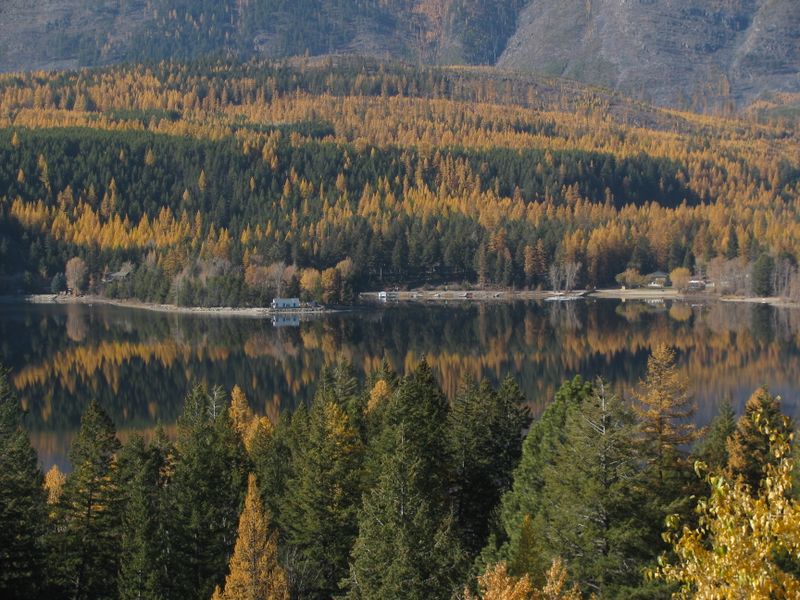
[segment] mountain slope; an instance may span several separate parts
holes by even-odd
[[[517,28],[498,64],[509,69],[526,70],[567,77],[614,88],[635,96],[653,100],[660,104],[710,108],[732,101],[739,105],[752,101],[765,91],[797,91],[800,87],[800,5],[795,0],[564,0],[534,0],[520,14]]]
[[[800,92],[800,4],[793,0],[466,0],[3,0],[0,4],[0,71],[67,68],[130,61],[174,59],[186,60],[211,55],[276,58],[301,55],[356,54],[434,64],[494,64],[504,69],[561,76],[607,87],[664,105],[710,110],[743,106],[772,92]]]

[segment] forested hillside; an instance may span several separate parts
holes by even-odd
[[[729,111],[762,99],[797,108],[797,99],[785,99],[782,93],[800,93],[800,11],[795,0],[679,0],[622,2],[611,0],[18,0],[0,2],[0,71],[71,68],[128,62],[233,57],[240,59],[329,55],[357,55],[422,64],[492,65],[517,71],[559,76],[608,87],[667,106],[711,112]]]
[[[607,284],[628,268],[644,273],[681,267],[715,274],[735,291],[753,291],[748,266],[758,264],[766,283],[755,291],[788,295],[796,288],[800,238],[796,204],[800,190],[800,142],[791,122],[712,118],[651,108],[610,94],[550,80],[504,77],[463,69],[415,69],[356,60],[326,61],[298,65],[218,62],[125,67],[77,72],[0,77],[0,274],[5,290],[94,290],[110,295],[201,305],[260,304],[282,292],[330,303],[350,303],[358,290],[392,284],[456,281],[522,287],[580,287]]]

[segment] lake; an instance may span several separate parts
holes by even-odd
[[[12,369],[12,384],[27,411],[26,422],[45,469],[55,463],[68,470],[68,448],[78,428],[82,411],[92,397],[98,398],[115,422],[123,440],[135,432],[150,432],[159,421],[173,431],[184,396],[194,381],[230,388],[237,383],[246,393],[255,409],[272,417],[310,399],[322,366],[348,360],[361,375],[377,367],[385,356],[399,373],[411,368],[426,355],[447,394],[454,394],[462,376],[499,380],[510,374],[517,379],[535,413],[548,404],[562,381],[577,374],[606,377],[620,394],[629,395],[644,373],[650,348],[663,341],[674,347],[698,405],[697,423],[706,425],[723,399],[730,398],[738,412],[753,389],[764,383],[783,397],[784,411],[793,416],[800,414],[800,311],[754,304],[661,302],[655,303],[591,299],[572,302],[534,302],[440,305],[397,305],[329,315],[302,323],[289,318],[276,325],[269,319],[161,313],[100,305],[0,305],[0,361]]]

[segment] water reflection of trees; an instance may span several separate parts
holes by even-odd
[[[58,307],[6,310],[0,315],[1,359],[14,367],[13,381],[29,411],[30,427],[39,432],[75,430],[87,399],[98,396],[121,427],[148,428],[156,421],[173,423],[190,382],[197,380],[228,387],[238,383],[261,410],[272,415],[308,400],[322,365],[346,359],[362,374],[376,368],[385,356],[398,371],[405,371],[426,355],[447,393],[453,394],[463,376],[498,380],[513,373],[536,410],[547,404],[562,380],[575,374],[604,375],[625,393],[641,377],[651,346],[664,341],[678,349],[680,363],[700,401],[700,420],[708,420],[720,398],[730,394],[738,403],[761,382],[794,393],[800,378],[798,351],[800,312],[755,305],[713,303],[708,305],[595,302],[564,302],[560,303],[411,307],[406,306],[342,315],[304,323],[298,328],[276,328],[264,320],[167,315],[105,307]],[[784,399],[788,410],[795,411],[794,397]]]

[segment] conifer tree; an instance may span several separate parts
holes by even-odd
[[[729,456],[728,465],[728,474],[734,478],[741,477],[755,494],[765,472],[767,466],[776,464],[775,458],[770,455],[770,438],[764,433],[765,428],[785,434],[790,431],[784,423],[784,416],[781,411],[780,398],[771,394],[764,386],[755,391],[747,401],[744,413],[737,422],[736,431],[728,439],[727,448]]]
[[[73,470],[66,480],[57,511],[58,544],[54,549],[53,563],[58,572],[59,585],[69,597],[75,600],[113,597],[115,593],[120,551],[121,497],[117,475],[117,453],[120,447],[113,422],[96,401],[92,400],[83,415],[80,429],[69,454]]]
[[[736,430],[736,423],[735,414],[729,400],[721,405],[718,413],[712,422],[704,438],[697,448],[696,456],[715,472],[719,472],[725,469],[729,460],[728,447],[729,439]]]
[[[564,557],[573,581],[585,590],[609,597],[628,586],[638,585],[641,581],[641,568],[655,551],[644,547],[643,534],[647,518],[641,507],[641,495],[637,487],[638,466],[635,449],[635,427],[633,414],[617,397],[607,393],[605,384],[597,382],[594,393],[577,406],[572,406],[567,415],[564,439],[556,448],[553,462],[544,469],[541,511],[540,515],[542,546],[549,558]]]
[[[406,432],[407,426],[402,423],[396,428],[391,451],[382,456],[380,476],[376,486],[365,495],[363,506],[359,514],[358,537],[352,549],[349,577],[346,582],[348,599],[377,600],[387,598],[402,598],[413,600],[450,598],[462,579],[464,559],[452,526],[452,517],[427,493],[427,484],[423,469],[424,461],[419,454],[419,448],[408,440]]]
[[[34,598],[40,593],[45,572],[45,548],[43,544],[47,515],[45,492],[42,486],[43,478],[38,465],[37,456],[21,423],[21,411],[16,397],[11,391],[7,370],[0,365],[0,597],[12,599],[23,598]]]
[[[524,398],[518,386],[510,379],[506,379],[498,392],[485,380],[480,385],[470,384],[460,390],[453,402],[448,416],[447,437],[454,478],[451,488],[455,503],[457,525],[465,550],[475,555],[487,541],[489,518],[504,492],[510,488],[512,475],[521,453],[522,433],[530,422],[529,411],[524,405]]]
[[[118,592],[121,600],[153,599],[165,597],[168,574],[165,569],[168,545],[166,531],[170,527],[165,512],[166,475],[168,460],[168,447],[163,430],[159,430],[154,443],[148,447],[141,437],[134,437],[123,449],[127,464],[120,468],[128,471],[124,484],[125,506],[122,522],[122,535]]]
[[[323,389],[316,397],[309,413],[305,436],[297,445],[292,454],[293,476],[287,481],[285,500],[281,508],[281,527],[293,556],[289,572],[294,589],[303,597],[328,598],[337,591],[340,580],[346,576],[349,551],[357,532],[357,512],[361,494],[361,474],[363,446],[346,413],[340,405],[327,399],[328,395]]]
[[[413,372],[404,377],[382,411],[379,428],[370,444],[370,477],[374,478],[384,455],[392,450],[396,442],[395,435],[398,427],[404,424],[406,433],[405,442],[421,462],[419,466],[419,477],[431,498],[438,496],[445,497],[451,474],[451,466],[448,454],[446,426],[449,406],[446,398],[439,387],[427,362],[424,358]]]
[[[289,600],[289,588],[286,574],[278,562],[278,550],[277,533],[270,529],[270,517],[261,500],[255,477],[251,474],[248,480],[248,489],[243,510],[239,520],[238,531],[234,552],[230,561],[229,573],[226,578],[224,591],[215,593],[214,597],[223,600]]]
[[[674,351],[668,346],[662,344],[655,347],[648,361],[647,374],[642,383],[634,405],[644,440],[645,447],[655,467],[658,477],[663,480],[665,472],[676,459],[680,447],[692,443],[697,437],[697,431],[690,419],[694,414],[696,408],[687,391],[689,381],[677,371]]]
[[[503,560],[509,560],[509,567],[514,575],[530,574],[537,582],[542,572],[516,571],[517,566],[537,563],[541,571],[547,566],[534,560],[529,535],[524,544],[520,534],[531,531],[531,521],[538,515],[541,505],[541,491],[544,480],[544,468],[554,460],[556,449],[563,439],[567,413],[573,407],[581,404],[593,391],[592,384],[577,376],[573,380],[564,382],[556,394],[554,401],[545,409],[540,418],[533,423],[523,442],[521,458],[513,473],[512,488],[504,494],[501,501],[499,521],[499,531],[494,541],[490,540],[479,561],[485,565]],[[524,529],[523,524],[527,519],[528,527]]]
[[[237,521],[246,490],[247,459],[240,436],[231,421],[223,392],[218,387],[210,391],[202,386],[195,386],[187,396],[183,413],[179,419],[173,473],[170,485],[170,517],[172,524],[170,543],[169,580],[171,597],[208,599],[216,586],[223,582],[229,557],[235,542]]]

